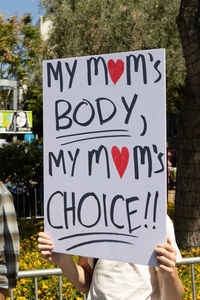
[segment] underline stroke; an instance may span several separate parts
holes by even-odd
[[[83,141],[97,139],[104,138],[119,137],[131,137],[131,135],[110,135],[106,136],[101,136],[88,138],[76,140],[75,141],[67,142],[60,145],[63,146],[74,143]]]
[[[87,132],[72,134],[59,136],[55,138],[58,139],[67,137],[71,137],[81,135],[92,134],[96,133],[111,132],[129,132],[129,130],[121,129],[115,129],[111,130],[107,130],[95,131]]]
[[[123,236],[135,238],[138,238],[138,236],[127,234],[118,233],[106,232],[93,232],[89,233],[83,233],[71,235],[62,237],[57,240],[63,240],[72,238],[77,237],[85,236],[94,235],[114,235]],[[139,226],[134,228],[133,230],[139,229],[141,226],[140,224]]]
[[[113,243],[119,243],[133,245],[135,244],[129,242],[117,240],[92,240],[94,241],[90,241],[77,244],[70,247],[66,249],[68,251],[73,249],[76,248],[90,244],[97,243],[108,243],[106,242]]]

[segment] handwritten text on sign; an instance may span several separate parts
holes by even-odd
[[[44,166],[45,194],[45,229],[54,241],[55,251],[93,257],[97,257],[146,264],[154,264],[153,250],[156,245],[165,240],[166,231],[165,216],[166,212],[165,203],[166,192],[165,187],[166,179],[165,150],[165,72],[164,49],[142,51],[43,61],[44,118]]]

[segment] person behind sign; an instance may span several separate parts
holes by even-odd
[[[176,265],[176,261],[181,259],[181,254],[176,244],[173,225],[169,217],[167,215],[167,235],[168,237],[166,243],[158,245],[154,250],[158,263],[158,267],[152,267],[128,263],[99,259],[95,265],[95,259],[80,257],[77,265],[75,263],[70,255],[66,254],[53,252],[53,243],[46,233],[42,232],[39,233],[38,242],[38,247],[43,258],[58,265],[62,270],[67,279],[79,290],[85,293],[89,293],[87,300],[112,300],[110,299],[119,300],[133,300],[131,299],[140,300],[148,299],[155,300],[181,300],[184,292],[183,286],[178,276]]]
[[[10,193],[6,188],[4,184],[0,180],[0,300],[5,300],[8,294],[9,290],[16,287],[18,269],[19,249],[19,235],[18,228],[13,200],[13,199]]]

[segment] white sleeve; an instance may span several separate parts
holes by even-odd
[[[182,257],[179,249],[177,245],[175,236],[174,227],[172,222],[169,216],[167,214],[167,237],[169,237],[172,242],[173,247],[176,249],[177,255],[177,261],[183,260],[182,259]]]

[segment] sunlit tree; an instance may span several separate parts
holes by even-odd
[[[0,79],[9,79],[18,81],[20,88],[24,90],[24,100],[29,100],[23,102],[21,108],[33,110],[34,109],[31,104],[37,97],[37,104],[36,113],[33,111],[33,123],[37,124],[37,119],[36,117],[38,109],[42,110],[41,92],[41,86],[35,83],[37,74],[36,69],[37,62],[41,49],[41,42],[39,28],[32,25],[32,20],[31,15],[27,14],[20,17],[16,15],[7,18],[3,12],[0,16]],[[7,109],[8,105],[12,98],[12,91],[6,88],[1,87],[0,98],[0,109]],[[34,90],[35,94],[30,92],[30,90]]]
[[[53,24],[45,50],[45,58],[58,58],[88,55],[146,49],[161,48],[166,48],[167,74],[167,106],[169,112],[178,112],[182,103],[182,92],[185,78],[184,73],[185,67],[176,22],[179,6],[179,2],[176,0],[169,1],[166,6],[166,0],[159,0],[155,1],[149,0],[139,0],[135,1],[129,0],[56,0],[41,0],[41,4],[45,7],[47,17],[51,19]]]
[[[178,243],[181,248],[188,249],[196,248],[200,247],[200,163],[200,34],[200,8],[199,1],[191,0],[181,0],[180,12],[177,18],[177,22],[180,34],[187,70],[187,78],[184,96],[184,105],[179,116],[179,133],[178,168],[177,187],[176,198],[175,221],[175,226]]]

